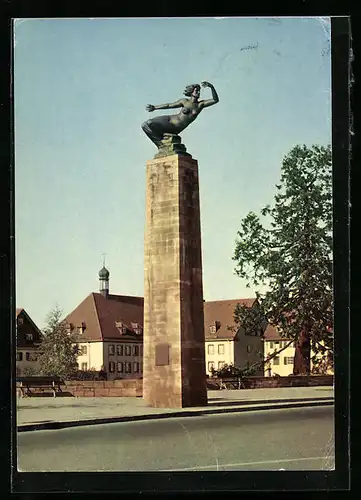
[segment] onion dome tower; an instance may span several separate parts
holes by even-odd
[[[108,270],[106,269],[105,264],[105,259],[103,259],[103,266],[101,270],[100,270],[98,274],[99,280],[99,291],[106,299],[109,295],[109,280],[110,274]]]

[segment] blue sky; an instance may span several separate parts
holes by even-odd
[[[16,21],[14,40],[16,288],[16,306],[24,308],[41,328],[49,311],[57,304],[68,314],[90,293],[98,290],[98,274],[105,251],[112,293],[143,296],[143,256],[145,201],[145,163],[155,155],[156,149],[140,128],[142,121],[167,111],[147,113],[146,104],[160,104],[181,98],[185,85],[206,80],[214,84],[220,98],[219,104],[204,110],[195,122],[181,134],[183,142],[199,164],[202,238],[204,300],[236,299],[254,294],[234,272],[233,251],[241,219],[251,210],[256,211],[273,199],[275,185],[279,180],[282,158],[296,144],[328,144],[331,140],[331,73],[329,20],[317,18],[265,18],[103,19],[33,19]],[[201,98],[210,98],[210,89],[202,90]]]

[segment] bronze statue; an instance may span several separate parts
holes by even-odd
[[[146,109],[151,112],[160,109],[182,108],[178,114],[161,116],[148,120],[142,124],[142,129],[154,144],[159,148],[162,146],[162,142],[166,136],[176,136],[195,120],[203,108],[211,106],[220,101],[214,86],[210,83],[205,81],[200,84],[204,87],[210,87],[212,94],[212,99],[204,100],[199,100],[201,88],[199,84],[188,85],[183,94],[188,98],[183,98],[173,103],[169,103],[160,105],[147,105]]]

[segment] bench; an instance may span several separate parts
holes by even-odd
[[[34,392],[31,390],[36,389],[40,389],[43,393],[45,389],[50,389],[53,393],[53,397],[56,397],[57,393],[58,392],[62,393],[61,385],[65,385],[63,380],[59,377],[53,376],[31,376],[27,377],[17,377],[17,388],[19,388],[21,392],[22,397],[31,396]]]
[[[226,378],[221,378],[220,381],[220,389],[240,389],[244,387],[243,381],[242,381],[240,377],[228,377]]]

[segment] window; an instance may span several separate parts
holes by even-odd
[[[121,322],[116,321],[115,324],[116,328],[118,329],[120,334],[125,334],[127,333],[127,329],[126,325],[125,325]]]
[[[17,320],[19,326],[23,324],[23,318],[18,318],[18,322]]]
[[[25,337],[27,341],[32,341],[33,339],[33,334],[29,333],[27,333],[26,332]]]
[[[133,347],[133,355],[135,356],[139,356],[139,347],[140,346],[136,345],[134,346]]]
[[[123,362],[118,362],[117,365],[117,372],[122,373],[123,371]]]
[[[273,349],[273,343],[271,340],[270,345],[270,349]]]
[[[134,362],[133,365],[133,372],[137,373],[138,371],[139,373],[139,362]]]
[[[108,351],[109,355],[114,355],[115,353],[115,349],[114,345],[109,345],[108,347]]]
[[[284,365],[293,365],[294,361],[294,358],[292,357],[284,357]]]
[[[252,350],[252,346],[251,345],[247,345],[247,351],[249,354]]]
[[[29,352],[26,352],[26,360],[29,361],[31,360],[31,357]]]
[[[125,354],[124,352],[125,356],[130,356],[131,354],[131,346],[127,346],[129,345],[125,346],[124,345]]]
[[[224,344],[219,344],[218,347],[218,354],[224,354]]]
[[[215,334],[216,332],[216,327],[217,326],[214,325],[210,326],[210,332],[211,334]]]
[[[214,354],[214,346],[213,344],[209,344],[208,347],[208,354]]]
[[[127,373],[131,373],[131,364],[130,362],[126,362],[125,365],[125,372]]]
[[[119,356],[123,356],[123,345],[118,345],[116,347],[118,357]]]
[[[274,365],[278,365],[280,364],[280,360],[279,356],[275,356],[277,357],[273,358],[273,363]]]
[[[86,355],[87,353],[87,346],[83,345],[80,348],[80,354],[82,355]]]
[[[88,363],[84,362],[82,363],[81,364],[81,370],[86,371],[87,369],[87,364]]]
[[[214,362],[212,361],[213,362],[208,362],[208,371],[211,372],[214,367]]]
[[[224,361],[219,361],[218,364],[218,370],[222,369],[225,363]]]
[[[132,322],[131,325],[132,328],[134,332],[138,335],[141,333],[141,328],[139,324],[137,323]]]
[[[110,363],[109,361],[109,372],[114,372],[115,370],[115,364],[112,360]]]
[[[18,361],[22,361],[23,359],[23,353],[21,352],[17,352],[16,356],[16,360]]]

